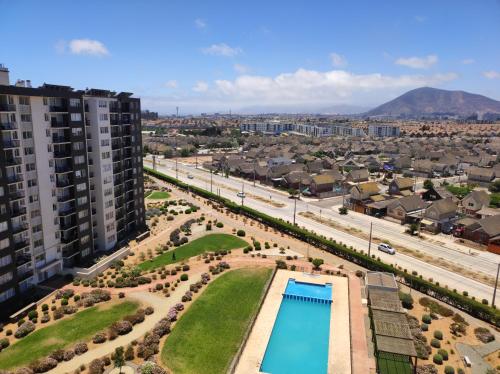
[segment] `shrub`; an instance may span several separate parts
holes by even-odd
[[[4,339],[0,339],[0,352],[3,349],[7,348],[10,344],[9,339],[7,338],[2,338]]]
[[[474,333],[478,340],[485,344],[494,340],[495,340],[495,336],[491,333],[489,329],[483,327],[479,327],[475,329],[474,328]]]
[[[435,330],[433,335],[434,337],[435,338],[439,340],[443,340],[443,333],[441,331],[437,330]]]
[[[75,352],[72,350],[68,350],[64,352],[64,361],[69,361],[75,356]]]
[[[134,349],[132,345],[128,345],[126,350],[125,351],[124,356],[125,360],[129,361],[133,360],[135,356]]]
[[[433,362],[436,364],[441,365],[443,363],[443,359],[441,355],[437,354],[436,353],[433,357]]]
[[[49,357],[54,359],[59,362],[61,362],[64,360],[64,356],[65,352],[63,349],[58,349],[50,354]]]
[[[49,309],[49,305],[47,304],[43,304],[41,308],[43,312],[48,311]]]
[[[442,357],[444,361],[447,361],[448,359],[448,352],[444,349],[439,349],[438,352]]]
[[[31,369],[32,369],[34,373],[44,373],[55,368],[56,367],[58,363],[55,359],[48,357],[43,359],[35,361],[35,362],[31,364]]]
[[[28,322],[25,322],[18,328],[14,334],[15,337],[19,339],[24,337],[35,330],[36,327],[34,323],[30,321],[26,321]]]
[[[180,280],[183,281],[187,281],[188,279],[188,274],[183,274],[180,276]]]
[[[455,372],[454,368],[450,366],[446,366],[444,372],[446,374],[455,374]]]
[[[89,366],[88,371],[89,374],[100,374],[104,373],[105,367],[105,365],[103,361],[99,359],[94,359],[94,360],[90,362]]]
[[[314,269],[319,270],[321,267],[322,264],[323,266],[324,260],[319,258],[314,258],[316,259],[313,259],[312,263],[314,267]]]
[[[144,312],[146,315],[150,315],[154,313],[154,308],[150,306],[149,306],[145,308]]]
[[[38,312],[35,310],[31,310],[28,314],[29,321],[30,320],[32,320],[38,318]]]
[[[212,229],[212,224],[211,223],[207,223],[206,225],[206,229],[207,231],[211,231]]]
[[[74,351],[76,355],[80,355],[88,351],[88,347],[86,343],[82,342],[81,343],[77,343],[74,348]]]
[[[432,320],[431,316],[427,314],[424,314],[422,317],[422,322],[426,323],[427,325],[431,324]]]
[[[414,301],[412,297],[409,293],[405,293],[400,291],[399,293],[399,297],[401,301],[404,308],[408,309],[412,309]]]
[[[222,222],[217,222],[216,225],[216,227],[221,228],[224,226]]]
[[[240,229],[241,230],[237,230],[237,236],[242,237],[244,237],[246,235],[245,231]]]
[[[94,336],[92,340],[94,344],[100,344],[104,343],[107,339],[106,334],[101,332],[102,333],[98,333],[95,335]]]
[[[112,328],[116,331],[118,335],[125,335],[132,331],[133,327],[131,322],[130,321],[122,320],[124,321],[120,321],[113,323]]]
[[[117,330],[112,327],[109,327],[107,333],[108,339],[111,341],[117,338],[118,336]]]
[[[139,367],[139,373],[142,374],[167,374],[167,371],[166,371],[162,368],[153,362],[149,361],[148,361],[144,363]]]
[[[424,331],[428,331],[428,324],[423,323],[421,326],[421,330]]]
[[[434,338],[433,340],[432,338],[430,345],[435,348],[440,348],[441,346],[441,344],[439,340]]]

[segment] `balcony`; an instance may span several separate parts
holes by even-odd
[[[59,210],[58,212],[58,216],[61,217],[67,217],[77,213],[76,212],[75,207],[67,207],[67,208]]]
[[[61,179],[57,178],[56,183],[56,187],[59,188],[63,188],[68,187],[73,185],[73,183],[71,179],[67,178]]]
[[[110,121],[110,125],[113,126],[118,126],[120,123],[118,119],[116,118],[111,118]]]
[[[21,199],[25,197],[25,192],[22,190],[17,190],[13,191],[10,191],[8,195],[11,202],[12,201],[13,201]]]
[[[72,157],[71,152],[72,151],[66,150],[61,150],[57,151],[54,151],[54,158],[68,158]]]
[[[61,104],[59,105],[50,105],[49,108],[49,112],[68,112],[68,108],[67,105]]]
[[[68,202],[69,201],[74,200],[74,196],[73,193],[67,193],[60,195],[57,197],[57,201],[60,203]]]
[[[31,257],[29,254],[21,253],[20,254],[16,254],[16,258],[15,256],[16,262],[16,266],[18,267],[23,265],[31,261]]]
[[[11,211],[11,218],[13,218],[21,216],[26,214],[27,212],[27,211],[26,207],[16,207],[18,208],[13,208]]]
[[[113,170],[113,174],[117,174],[122,172],[122,168],[119,163],[118,165],[117,163],[116,167],[114,164]],[[116,182],[115,183],[116,185]]]
[[[15,112],[16,110],[16,105],[12,104],[0,103],[0,112]]]
[[[16,148],[20,147],[20,141],[18,140],[4,140],[3,143],[3,148],[5,149]]]
[[[23,181],[23,176],[20,174],[12,174],[14,175],[9,175],[6,177],[8,184],[15,183]]]
[[[63,222],[65,221],[60,222],[59,226],[61,231],[66,231],[76,227],[76,219],[72,220],[68,221],[70,222]]]
[[[18,234],[22,232],[27,230],[29,226],[28,225],[27,223],[23,222],[16,225],[13,225],[13,235]],[[18,248],[16,247],[16,249],[20,249]],[[29,244],[30,243],[26,244],[29,245]]]
[[[20,157],[10,157],[5,160],[6,166],[14,166],[21,165],[22,163],[22,158]]]
[[[63,165],[59,166],[57,164],[55,167],[55,172],[58,173],[62,174],[65,173],[72,172],[73,169],[68,165]]]
[[[119,196],[123,194],[124,190],[122,186],[120,185],[116,186],[115,186],[114,190],[114,194],[115,196]]]
[[[17,127],[16,123],[12,122],[2,122],[4,123],[0,123],[0,130],[16,130],[17,128]]]
[[[109,108],[109,112],[112,113],[119,113],[120,111],[120,106],[118,105],[110,105]]]
[[[51,121],[51,127],[56,128],[62,128],[69,127],[69,124],[67,120],[57,120],[56,118],[52,118]]]
[[[18,273],[18,281],[21,282],[33,276],[33,274],[34,274],[32,269],[30,269],[26,271],[21,273]]]
[[[113,155],[112,160],[114,162],[118,162],[122,159],[121,158],[119,154],[115,155]]]
[[[27,248],[30,244],[29,240],[24,239],[18,242],[15,242],[14,247],[15,251],[18,251]]]
[[[55,144],[70,143],[70,140],[68,136],[68,138],[63,136],[59,136],[53,135],[52,140],[53,143]]]
[[[112,150],[117,150],[121,148],[121,146],[122,146],[120,141],[117,142],[113,141],[112,146]]]
[[[112,138],[121,137],[121,131],[117,130],[116,131],[114,127],[111,132],[111,136]]]

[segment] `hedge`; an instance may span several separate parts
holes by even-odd
[[[242,206],[225,198],[198,187],[190,185],[179,180],[147,167],[143,167],[145,172],[166,182],[174,185],[181,189],[194,193],[202,197],[222,204],[233,213],[242,214],[250,218],[265,224],[280,231],[362,267],[372,271],[388,272],[394,274],[397,280],[403,284],[463,311],[475,317],[500,327],[500,310],[496,309],[458,293],[396,268],[391,264],[385,263],[335,241],[326,238],[308,230],[292,224],[281,219],[270,216],[246,206]]]

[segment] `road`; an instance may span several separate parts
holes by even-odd
[[[178,162],[176,173],[174,160],[161,160],[157,165],[157,170],[173,177],[177,175],[180,180],[196,186],[219,194],[241,204],[241,200],[236,193],[244,188],[245,196],[243,203],[266,214],[293,222],[294,203],[296,202],[296,223],[307,228],[360,250],[368,251],[368,244],[367,235],[370,229],[370,224],[373,223],[373,237],[389,240],[392,244],[401,246],[440,258],[459,267],[475,272],[481,272],[492,277],[496,276],[497,262],[496,254],[472,250],[452,243],[437,243],[412,237],[404,233],[403,226],[368,216],[351,212],[347,215],[340,215],[337,210],[326,207],[317,206],[315,202],[290,199],[286,193],[258,184],[231,177],[227,178],[216,174],[211,175],[208,171]],[[449,289],[465,290],[479,299],[491,300],[493,288],[487,285],[418,259],[401,253],[392,256],[376,250],[372,245],[372,250],[386,262],[396,264],[411,271],[415,270],[426,278],[431,278],[443,285],[448,285]],[[312,212],[326,220],[327,218],[359,230],[363,234],[349,233],[336,229],[311,219],[303,217],[298,213],[307,211]],[[341,204],[341,197],[332,199],[331,204]],[[144,165],[152,167],[147,157]]]

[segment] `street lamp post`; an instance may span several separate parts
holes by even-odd
[[[241,206],[245,205],[244,204],[244,196],[245,198],[244,189],[244,182],[242,182],[242,187],[241,202]]]
[[[213,180],[212,177],[212,166],[210,169],[210,192],[212,193]]]
[[[372,234],[373,223],[371,221],[370,226],[369,242],[368,251],[368,256],[370,256],[371,250]]]
[[[496,306],[495,305],[496,291],[497,291],[498,281],[500,269],[500,262],[497,267],[497,271],[495,285],[493,294],[492,303],[492,307]]]
[[[294,201],[294,205],[293,218],[293,224],[295,227],[296,219],[296,206],[297,200],[295,197]]]

